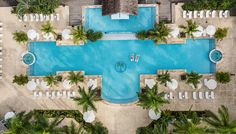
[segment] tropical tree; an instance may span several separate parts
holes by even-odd
[[[78,25],[80,26],[76,26],[73,30],[72,32],[73,38],[74,43],[77,44],[81,41],[83,41],[85,43],[87,40],[86,32],[84,32],[82,25]]]
[[[217,41],[221,41],[226,37],[228,32],[228,28],[218,28],[216,31],[214,36]]]
[[[192,73],[187,73],[186,77],[187,75],[187,79],[186,83],[191,84],[193,84],[194,88],[197,88],[197,86],[200,82],[200,80],[202,77],[202,75],[199,75],[199,74],[195,72],[190,72]]]
[[[95,32],[94,30],[90,29],[87,31],[86,32],[87,39],[93,42],[97,41],[97,40],[102,38],[103,37],[103,33],[99,31]]]
[[[50,76],[45,76],[44,79],[47,83],[49,87],[50,86],[57,85],[58,82],[56,77],[52,75],[48,75]]]
[[[84,74],[83,76],[82,72],[76,72],[70,71],[72,72],[69,72],[68,80],[70,81],[70,84],[76,84],[76,86],[79,82],[83,82],[84,80]]]
[[[231,81],[231,77],[229,72],[216,72],[216,76],[215,74],[216,78],[216,82],[217,81],[224,84],[230,82]]]
[[[72,97],[72,98],[78,105],[83,107],[83,110],[84,112],[89,110],[90,109],[96,111],[98,110],[96,108],[94,102],[101,100],[101,98],[95,94],[98,94],[96,93],[98,90],[98,88],[96,88],[92,90],[92,87],[89,87],[87,93],[84,88],[85,87],[81,88],[80,85],[78,91],[80,95],[79,97]]]
[[[52,33],[52,34],[56,35],[56,31],[55,33],[54,28],[50,22],[49,21],[45,23],[41,26],[41,31],[45,33],[46,34]]]
[[[165,87],[167,82],[171,82],[170,75],[167,70],[165,73],[159,74],[157,76],[157,80],[161,82],[160,83],[165,85]]]
[[[180,113],[179,116],[173,124],[174,128],[173,132],[176,134],[205,134],[207,131],[207,126],[202,126],[201,124],[201,120],[199,116],[198,116],[196,112],[190,112],[189,115],[184,114]]]
[[[146,86],[146,92],[142,93],[138,93],[138,96],[139,100],[138,105],[144,108],[145,109],[151,109],[155,111],[157,113],[159,112],[159,108],[164,104],[169,103],[169,101],[164,98],[165,94],[164,92],[158,93],[158,88],[157,84],[152,88],[148,88],[150,87]]]
[[[28,37],[26,33],[22,31],[17,32],[13,33],[13,39],[20,43],[25,44],[27,43],[28,39]]]
[[[161,23],[157,23],[154,28],[155,29],[151,29],[147,31],[147,35],[148,33],[147,38],[153,40],[154,40],[154,41],[156,45],[162,43],[167,43],[167,38],[171,30],[163,23],[165,22],[159,22]]]
[[[194,37],[193,33],[198,31],[197,28],[198,27],[197,23],[191,20],[187,20],[187,26],[181,25],[178,27],[182,28],[187,35],[189,37],[194,38]]]
[[[85,130],[88,132],[86,133],[93,134],[108,134],[108,131],[106,127],[105,128],[101,122],[97,122],[94,124],[87,124]]]
[[[226,108],[226,107],[222,105],[218,110],[218,115],[210,111],[207,111],[207,114],[205,119],[204,120],[213,128],[210,128],[210,131],[213,131],[214,133],[221,134],[235,134],[236,132],[236,120],[230,121],[230,117],[228,112],[228,108]]]
[[[144,30],[141,31],[136,33],[136,37],[139,39],[144,40],[147,38],[147,32]]]
[[[73,121],[72,121],[70,126],[65,125],[67,126],[63,126],[62,131],[63,132],[65,133],[63,134],[77,134],[82,133],[78,126],[77,127]]]
[[[27,84],[29,80],[27,75],[24,75],[22,74],[18,76],[16,75],[14,76],[13,83],[15,83],[19,85],[23,85]]]

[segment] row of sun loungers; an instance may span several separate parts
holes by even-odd
[[[196,18],[216,18],[218,14],[219,19],[220,18],[228,18],[230,13],[229,10],[224,10],[226,11],[220,10],[218,11],[214,10],[212,11],[208,10],[204,11],[206,10],[196,11],[188,11],[184,10],[183,13],[183,18],[189,19]]]
[[[201,99],[200,100],[206,99],[208,100],[215,99],[215,95],[213,91],[200,92],[202,91],[197,92],[193,91],[195,92],[192,92],[192,98],[195,100]],[[190,97],[189,92],[185,92],[187,91],[183,92],[178,92],[178,99],[182,100],[189,99]],[[175,98],[173,94],[173,92],[170,92],[165,94],[165,99],[170,100],[174,99]]]
[[[3,71],[2,70],[2,64],[3,58],[2,57],[3,53],[3,49],[2,45],[3,47],[2,43],[3,31],[3,24],[0,20],[0,80],[2,80]]]
[[[24,14],[23,17],[22,17],[18,20],[20,21],[29,22],[27,21],[36,22],[51,21],[58,21],[60,20],[60,16],[59,13],[54,14],[47,15],[39,14]]]
[[[33,94],[35,98],[40,98],[44,97],[53,99],[68,98],[74,97],[76,96],[76,92],[75,91],[67,90],[60,91],[58,90],[49,90],[45,92],[41,91],[34,91]]]

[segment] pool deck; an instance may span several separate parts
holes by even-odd
[[[25,86],[20,86],[11,83],[14,75],[25,74],[27,70],[27,67],[23,65],[20,59],[21,54],[27,50],[27,47],[20,45],[12,39],[12,33],[18,30],[26,31],[32,28],[35,29],[40,29],[42,22],[27,22],[29,23],[19,22],[16,16],[10,13],[11,9],[6,7],[0,7],[0,21],[4,23],[3,30],[3,80],[0,80],[0,113],[1,115],[10,110],[14,110],[17,112],[24,110],[28,111],[34,109],[80,109],[71,99],[50,99],[46,98],[40,99],[34,99],[32,92],[28,91]],[[142,126],[144,126],[151,122],[148,116],[147,111],[135,105],[135,103],[123,105],[117,104],[111,104],[103,101],[96,103],[98,111],[96,115],[96,119],[101,121],[108,129],[110,134],[135,134],[136,128]],[[192,106],[192,110],[202,110],[209,109],[215,111],[222,104],[228,106],[230,114],[233,118],[236,118],[236,80],[234,75],[231,81],[229,84],[218,84],[218,86],[215,90],[216,98],[212,101],[203,100],[199,101],[195,101],[191,99],[187,101],[175,99],[169,104],[162,107],[162,109],[167,108],[173,110],[188,110]],[[229,35],[222,41],[217,43],[217,45],[224,53],[224,60],[216,66],[218,71],[228,71],[231,73],[236,74],[236,34],[235,30],[236,26],[236,18],[231,17],[226,19],[221,19],[217,18],[213,19],[194,19],[205,28],[209,23],[219,27],[229,27]],[[57,22],[53,24],[57,28],[55,32],[61,32],[65,27],[69,25],[69,11],[68,7],[60,7],[57,11],[61,16],[60,23]],[[186,23],[182,17],[182,11],[179,3],[175,8],[174,20],[177,25]],[[175,91],[194,91],[189,85],[181,82],[179,88]],[[160,85],[160,89],[164,89],[166,88]],[[205,87],[199,90],[206,91]]]

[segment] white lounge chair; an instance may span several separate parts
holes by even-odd
[[[3,54],[1,51],[0,53],[1,57]]]
[[[2,80],[2,78],[4,77],[0,76],[0,80]]]
[[[199,13],[199,18],[203,18],[204,16],[204,11],[202,9]]]
[[[1,59],[0,57],[0,61],[3,61],[2,57]]]
[[[50,17],[50,21],[54,21],[54,14],[51,14]]]
[[[220,10],[219,13],[219,18],[223,18],[223,10]]]
[[[35,14],[35,21],[38,22],[39,20],[39,14]]]
[[[2,43],[3,42],[0,38],[0,43]]]
[[[72,97],[75,97],[76,96],[76,92],[74,91],[72,91]]]
[[[193,92],[193,99],[196,100],[197,100],[197,93],[195,92]]]
[[[187,99],[188,99],[188,92],[184,92],[184,98]]]
[[[1,71],[0,69],[0,73],[3,73],[2,69]]]
[[[56,96],[56,93],[57,92],[53,91],[51,93],[51,97],[53,100]]]
[[[0,68],[2,68],[2,65],[0,65]]]
[[[215,95],[213,91],[210,92],[210,97],[211,99],[215,99]]]
[[[167,92],[164,96],[164,97],[167,101],[169,99],[168,94]]]
[[[3,34],[0,33],[0,37],[3,37]]]
[[[229,10],[225,10],[223,13],[224,18],[228,18],[229,14]]]
[[[32,14],[30,14],[30,21],[34,21],[35,20],[35,16]]]
[[[189,19],[192,19],[193,12],[192,11],[188,11],[187,15]]]
[[[216,11],[214,9],[211,14],[211,17],[214,18],[216,17]]]
[[[206,18],[209,18],[210,16],[211,11],[209,10],[207,10],[206,13]]]
[[[209,96],[209,92],[207,90],[205,93],[205,97],[206,99],[210,99]]]
[[[183,12],[183,18],[187,18],[187,11],[185,9]]]
[[[43,14],[39,14],[39,17],[41,22],[44,21],[44,17]]]
[[[173,93],[171,91],[169,94],[169,98],[172,99],[174,99]]]
[[[67,97],[70,98],[72,97],[72,95],[70,91],[67,91]]]
[[[47,98],[51,97],[51,94],[48,90],[46,93],[46,97],[49,97]]]
[[[64,90],[62,93],[63,98],[66,98],[67,96],[67,92]]]
[[[43,95],[41,91],[38,92],[39,96],[40,97],[44,96]]]
[[[40,84],[40,80],[38,79],[36,79],[36,83],[38,87]]]
[[[198,11],[193,11],[193,18],[197,18],[198,16]]]
[[[59,21],[60,20],[60,16],[58,12],[56,15],[56,20]]]
[[[204,97],[202,92],[199,92],[199,99],[203,99]]]
[[[44,20],[49,21],[50,20],[50,16],[48,15],[46,15],[46,19]]]
[[[57,98],[58,98],[62,97],[62,93],[59,91],[57,91],[57,96],[56,94]]]
[[[39,95],[37,91],[34,91],[33,94],[34,97],[38,97]]]
[[[2,29],[4,28],[0,26],[0,31],[4,30]]]
[[[183,97],[182,92],[179,92],[179,99],[181,99],[182,101]]]
[[[23,16],[23,21],[27,22],[28,21],[28,17],[25,13]]]

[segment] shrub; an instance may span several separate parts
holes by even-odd
[[[13,39],[20,43],[25,44],[27,43],[28,39],[28,37],[26,33],[22,31],[17,32],[13,33]]]
[[[144,40],[147,38],[147,32],[144,30],[136,33],[136,37],[139,39]]]
[[[93,31],[95,30],[89,29],[86,33],[87,39],[93,42],[97,41],[97,40],[102,38],[103,37],[103,33],[99,31],[97,32]]]
[[[230,73],[226,72],[217,72],[216,75],[216,79],[219,83],[223,83],[224,84],[230,82],[231,78],[230,77]]]
[[[216,31],[214,36],[217,41],[221,41],[222,40],[227,36],[228,30],[227,28],[218,28],[217,31]]]
[[[27,75],[24,75],[22,74],[18,76],[16,75],[14,76],[13,83],[15,83],[19,85],[23,85],[27,84],[29,80]]]

